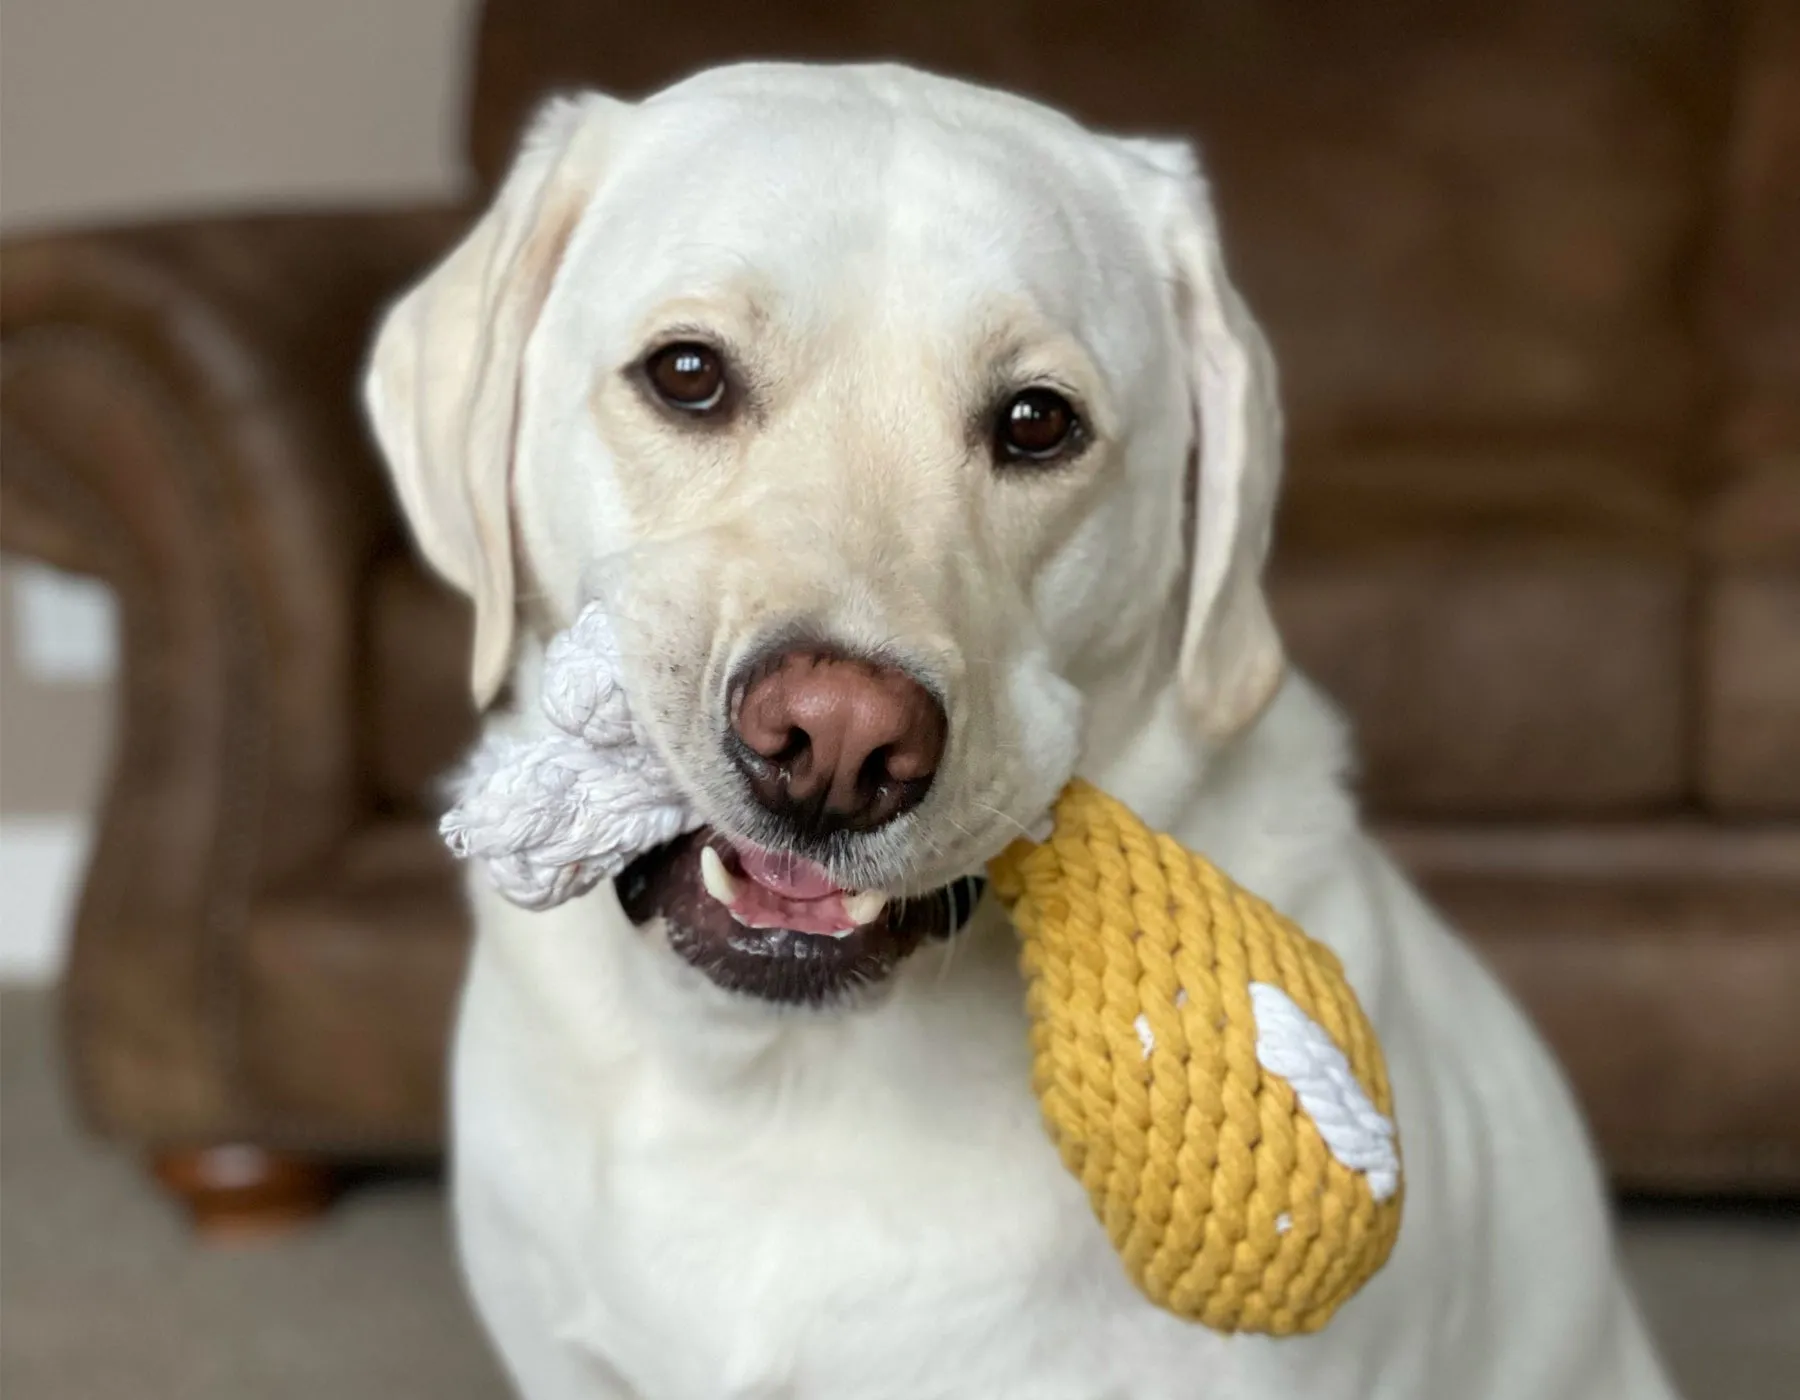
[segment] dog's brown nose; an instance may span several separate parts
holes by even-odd
[[[869,829],[889,821],[918,803],[928,788],[943,754],[948,720],[939,702],[918,682],[896,667],[798,648],[754,669],[738,697],[732,717],[735,756],[761,805],[808,830]]]

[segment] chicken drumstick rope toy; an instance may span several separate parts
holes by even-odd
[[[1020,936],[1037,1094],[1049,1133],[1137,1285],[1154,1304],[1215,1329],[1285,1335],[1316,1330],[1386,1262],[1398,1231],[1403,1191],[1390,1089],[1381,1048],[1334,954],[1196,854],[1142,824],[1122,803],[1077,779],[1058,798],[1048,839],[1016,842],[989,866],[994,888]],[[546,650],[538,737],[491,736],[476,750],[441,829],[455,855],[482,861],[502,894],[526,908],[549,908],[617,874],[639,855],[703,825],[632,713],[618,677],[617,645],[603,608],[593,603]]]

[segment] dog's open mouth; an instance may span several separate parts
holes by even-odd
[[[879,891],[850,891],[837,886],[821,867],[799,857],[738,846],[708,826],[638,857],[615,880],[624,911],[639,926],[662,917],[670,948],[722,987],[785,1003],[818,1005],[849,989],[881,981],[924,940],[952,936],[968,920],[983,883],[972,876],[917,898],[890,897]]]

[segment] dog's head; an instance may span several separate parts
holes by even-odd
[[[886,970],[921,936],[928,893],[973,870],[1042,814],[1079,759],[1100,698],[1135,695],[1140,717],[1172,682],[1199,729],[1226,735],[1252,720],[1278,684],[1283,660],[1260,586],[1280,454],[1272,372],[1263,340],[1226,278],[1206,189],[1184,145],[1105,138],[1030,102],[901,69],[758,65],[710,71],[634,106],[597,95],[553,102],[538,118],[493,206],[453,253],[389,313],[375,348],[366,394],[381,443],[423,553],[475,603],[474,692],[486,705],[513,673],[521,636],[543,636],[599,597],[614,618],[635,710],[714,829],[628,874],[627,909],[668,915],[673,943],[722,982],[779,997],[813,997]]]

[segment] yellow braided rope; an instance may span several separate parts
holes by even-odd
[[[1078,780],[1059,799],[1052,836],[1044,844],[1016,843],[989,870],[1020,936],[1034,1059],[1034,1087],[1050,1132],[1138,1287],[1157,1305],[1217,1329],[1285,1335],[1316,1330],[1385,1263],[1398,1231],[1402,1192],[1378,1202],[1368,1177],[1338,1161],[1287,1081],[1259,1066],[1251,983],[1277,986],[1336,1043],[1369,1101],[1391,1119],[1392,1097],[1380,1048],[1335,955],[1191,851],[1146,827],[1123,804]]]

